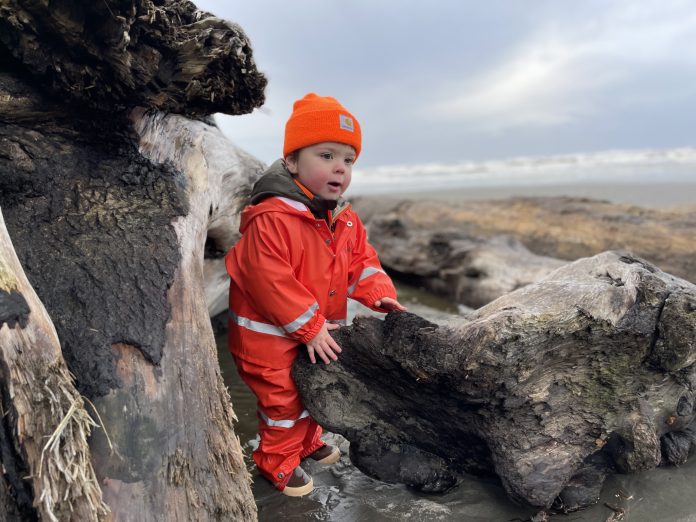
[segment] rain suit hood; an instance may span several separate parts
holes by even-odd
[[[340,198],[336,200],[328,200],[320,196],[311,194],[308,189],[303,190],[301,186],[292,176],[286,167],[284,160],[279,159],[269,167],[254,185],[249,200],[249,204],[256,205],[269,197],[278,196],[290,199],[306,205],[315,217],[325,220],[331,211],[339,212],[347,203]]]

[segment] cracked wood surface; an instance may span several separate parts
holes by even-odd
[[[629,254],[608,252],[565,265],[537,282],[495,300],[462,320],[437,325],[412,314],[389,314],[384,323],[374,318],[357,319],[351,327],[340,329],[335,337],[344,350],[336,364],[312,365],[302,356],[295,365],[295,377],[308,410],[326,429],[340,433],[351,441],[351,460],[363,471],[382,480],[402,482],[427,491],[440,491],[456,483],[457,473],[496,474],[512,497],[535,506],[577,509],[595,501],[605,476],[612,471],[635,472],[656,467],[661,463],[682,464],[694,442],[694,411],[696,388],[696,286]]]

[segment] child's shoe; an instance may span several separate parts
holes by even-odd
[[[326,444],[318,449],[316,451],[309,455],[309,458],[323,465],[330,465],[335,463],[339,460],[341,455],[340,450],[336,447]]]
[[[294,470],[284,489],[283,488],[282,493],[288,496],[294,497],[306,495],[313,490],[313,479],[298,465]]]

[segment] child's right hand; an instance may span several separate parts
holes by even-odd
[[[324,363],[330,364],[330,359],[336,361],[338,357],[338,353],[342,351],[340,347],[330,335],[328,330],[334,330],[341,327],[337,324],[325,322],[318,333],[313,339],[306,343],[310,360],[314,365],[316,361],[315,353],[319,356]]]

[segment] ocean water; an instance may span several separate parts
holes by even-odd
[[[361,169],[357,163],[347,197],[373,195],[396,197],[408,197],[463,198],[467,199],[505,197],[512,195],[567,195],[602,198],[621,203],[630,203],[648,206],[664,206],[696,203],[696,147],[654,150],[623,150],[595,153],[534,157],[521,157],[504,160],[477,162],[438,163],[414,165],[400,165]]]

